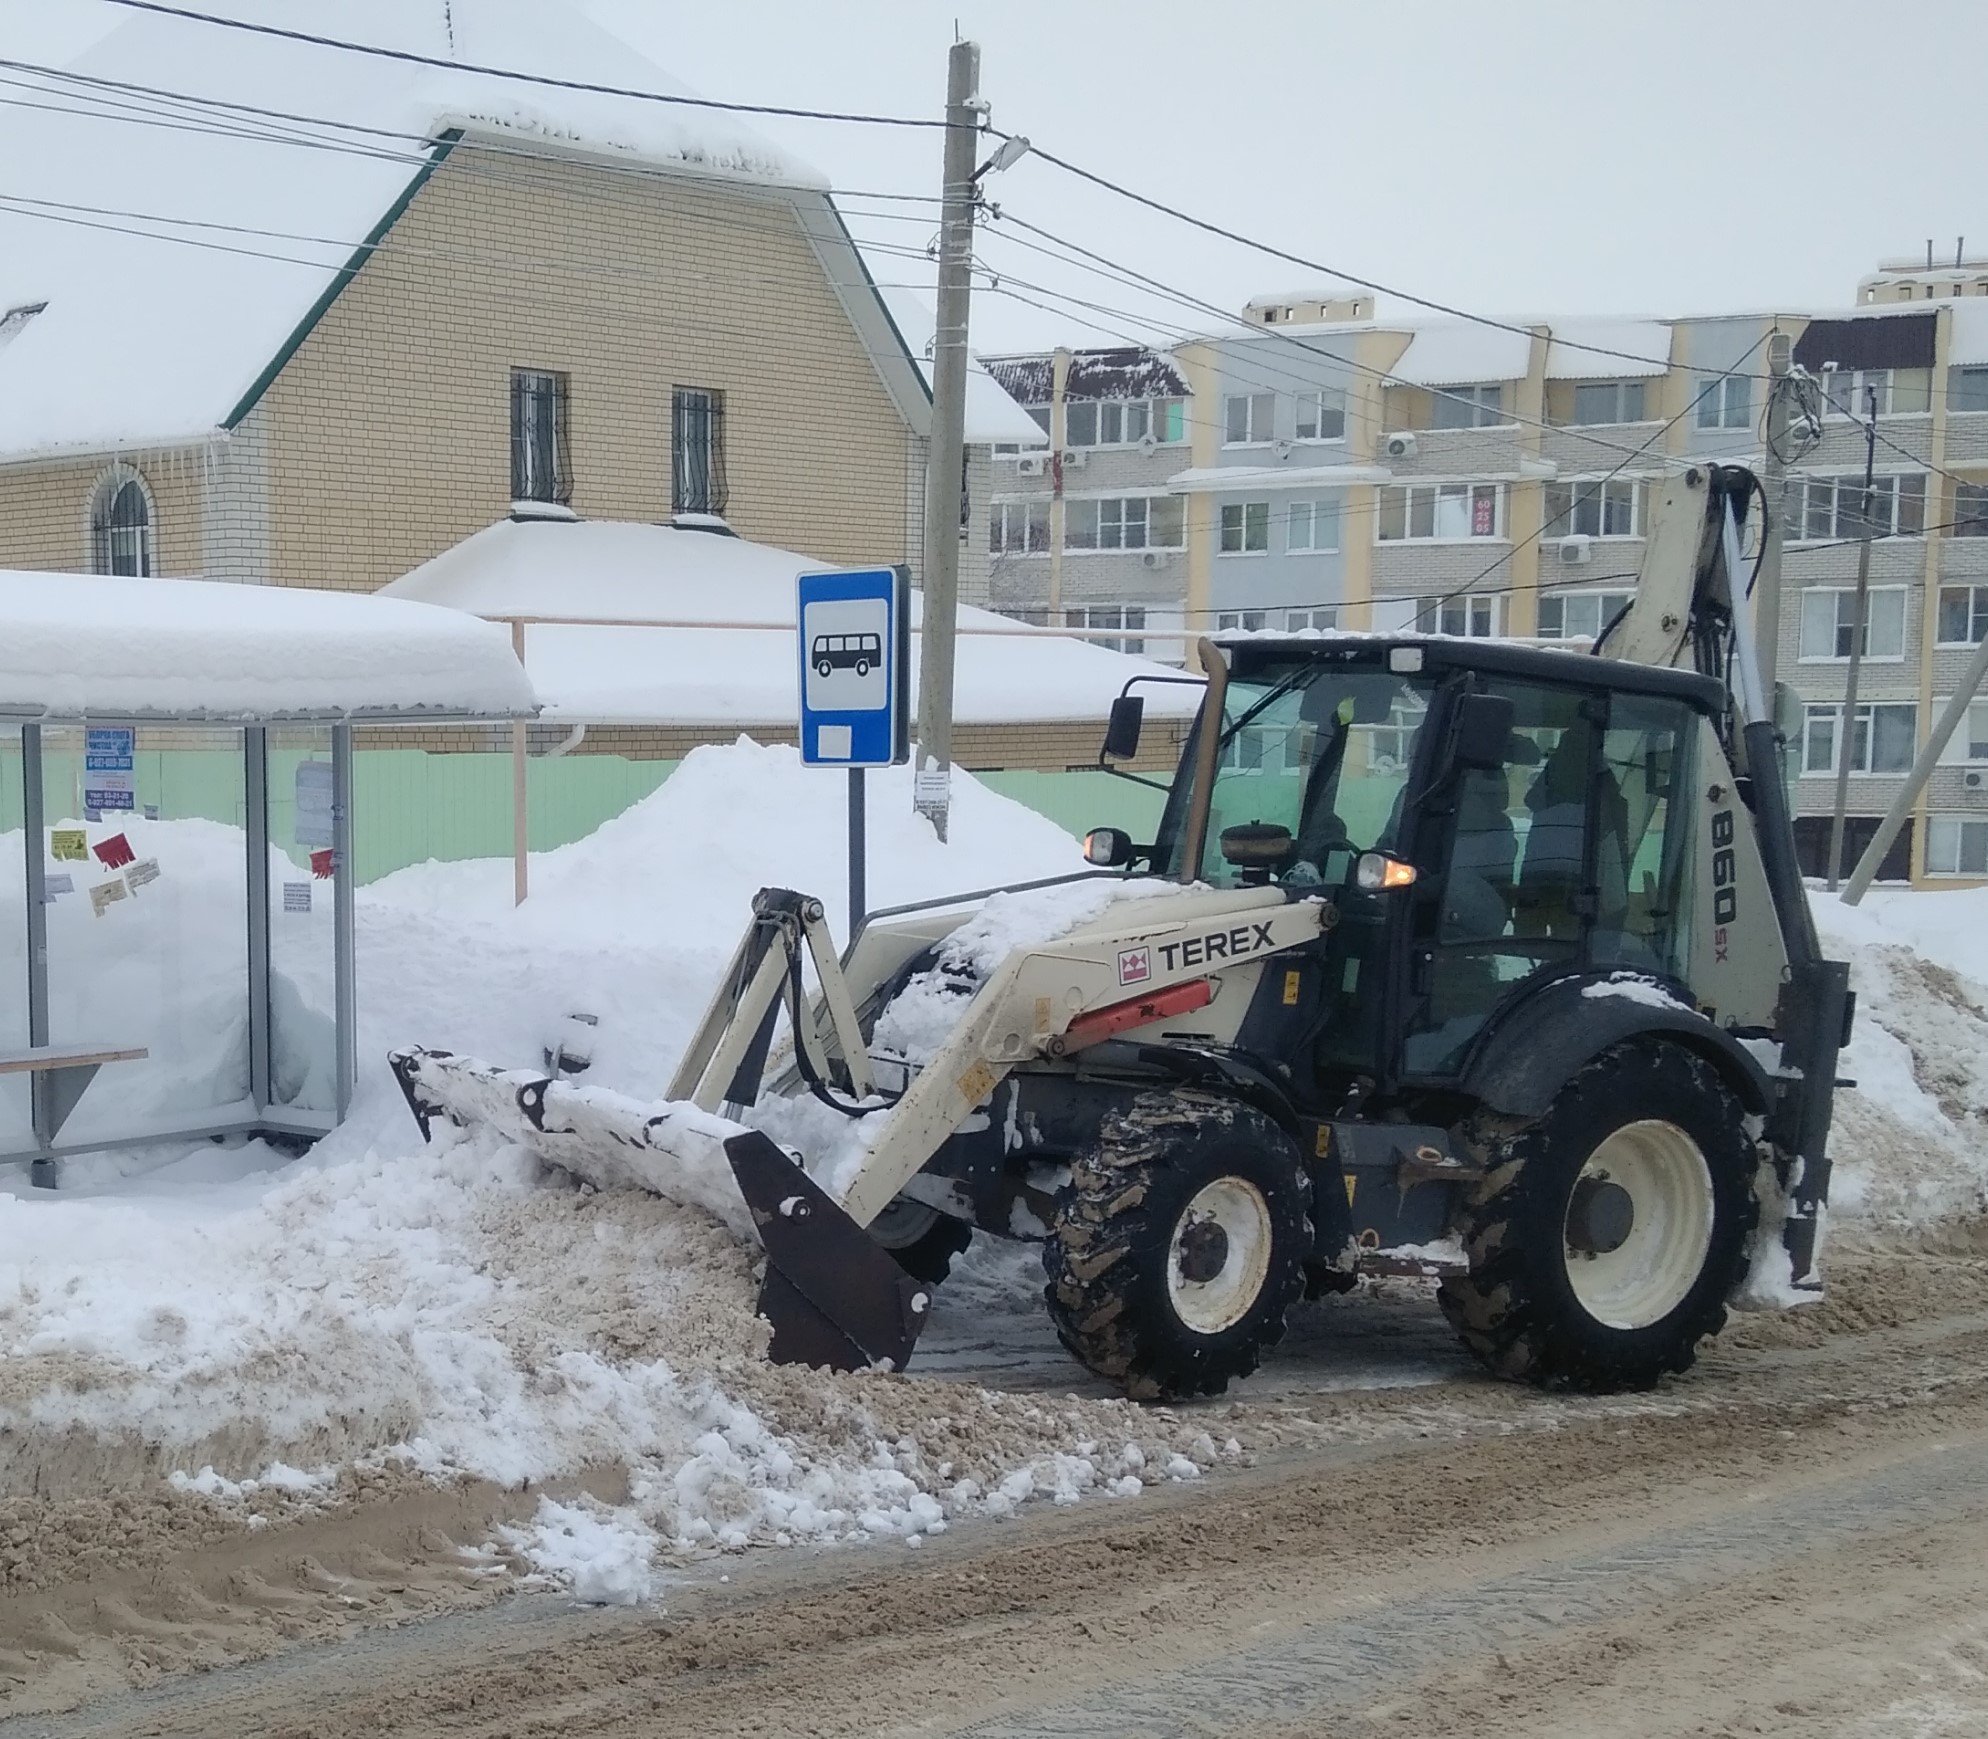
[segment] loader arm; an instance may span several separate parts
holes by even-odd
[[[1161,1023],[1183,1006],[1165,993],[1200,982],[1217,991],[1222,967],[1250,963],[1318,939],[1331,909],[1320,897],[1295,899],[1279,888],[1265,887],[1119,901],[1103,919],[1073,935],[1012,953],[972,998],[960,1023],[895,1105],[842,1195],[842,1207],[858,1225],[868,1225],[982,1105],[1012,1068],[1043,1058],[1065,1056],[1103,1038]]]

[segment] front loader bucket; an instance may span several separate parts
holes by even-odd
[[[903,1368],[928,1314],[930,1295],[781,1149],[765,1135],[682,1102],[644,1103],[603,1089],[578,1086],[531,1071],[508,1071],[453,1053],[411,1047],[390,1053],[390,1063],[425,1140],[439,1118],[469,1129],[486,1128],[600,1189],[634,1187],[712,1213],[742,1235],[756,1235],[768,1260],[757,1309],[772,1325],[771,1359],[840,1369]]]
[[[765,1134],[749,1130],[727,1141],[724,1147],[768,1258],[757,1309],[774,1328],[769,1356],[777,1363],[796,1363],[848,1370],[878,1365],[903,1370],[930,1310],[930,1289],[915,1280]]]

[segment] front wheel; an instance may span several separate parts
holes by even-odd
[[[1741,1280],[1759,1206],[1753,1189],[1758,1159],[1740,1102],[1705,1060],[1672,1043],[1634,1042],[1613,1048],[1575,1074],[1543,1117],[1519,1129],[1486,1136],[1488,1171],[1466,1210],[1463,1233],[1471,1271],[1443,1283],[1438,1297],[1469,1351],[1497,1375],[1596,1392],[1645,1388],[1693,1364],[1700,1341],[1724,1327],[1727,1300]]]
[[[1263,1351],[1282,1338],[1287,1311],[1304,1290],[1304,1261],[1312,1249],[1308,1186],[1297,1146],[1276,1122],[1247,1104],[1184,1089],[1148,1093],[1104,1120],[1096,1143],[1073,1163],[1071,1185],[1061,1194],[1044,1252],[1049,1312],[1064,1345],[1091,1370],[1141,1400],[1216,1393],[1256,1368]]]
[[[972,1241],[972,1227],[910,1197],[900,1196],[887,1205],[866,1229],[873,1240],[890,1253],[904,1271],[915,1279],[936,1285],[948,1277],[954,1257],[962,1253]]]

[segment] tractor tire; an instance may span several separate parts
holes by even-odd
[[[891,1254],[901,1268],[914,1279],[936,1286],[948,1277],[953,1259],[971,1243],[972,1227],[912,1198],[900,1196],[887,1206],[867,1228],[872,1239]]]
[[[1305,1289],[1304,1263],[1312,1248],[1309,1185],[1297,1146],[1272,1119],[1242,1102],[1199,1091],[1151,1091],[1105,1119],[1094,1144],[1072,1162],[1072,1183],[1061,1193],[1044,1251],[1048,1309],[1062,1344],[1089,1369],[1140,1400],[1216,1394],[1257,1367],[1262,1353],[1282,1337],[1288,1310]]]
[[[1707,1062],[1677,1045],[1639,1040],[1614,1047],[1574,1075],[1543,1117],[1521,1126],[1484,1118],[1476,1131],[1489,1168],[1463,1212],[1462,1237],[1471,1270],[1439,1287],[1441,1307],[1473,1356],[1499,1377],[1590,1392],[1646,1389],[1693,1364],[1699,1343],[1724,1327],[1727,1301],[1743,1277],[1750,1237],[1758,1218],[1756,1150],[1740,1102]]]

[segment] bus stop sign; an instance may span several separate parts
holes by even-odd
[[[798,581],[799,722],[801,759],[805,765],[859,768],[899,764],[909,760],[909,574],[904,567],[800,574]]]

